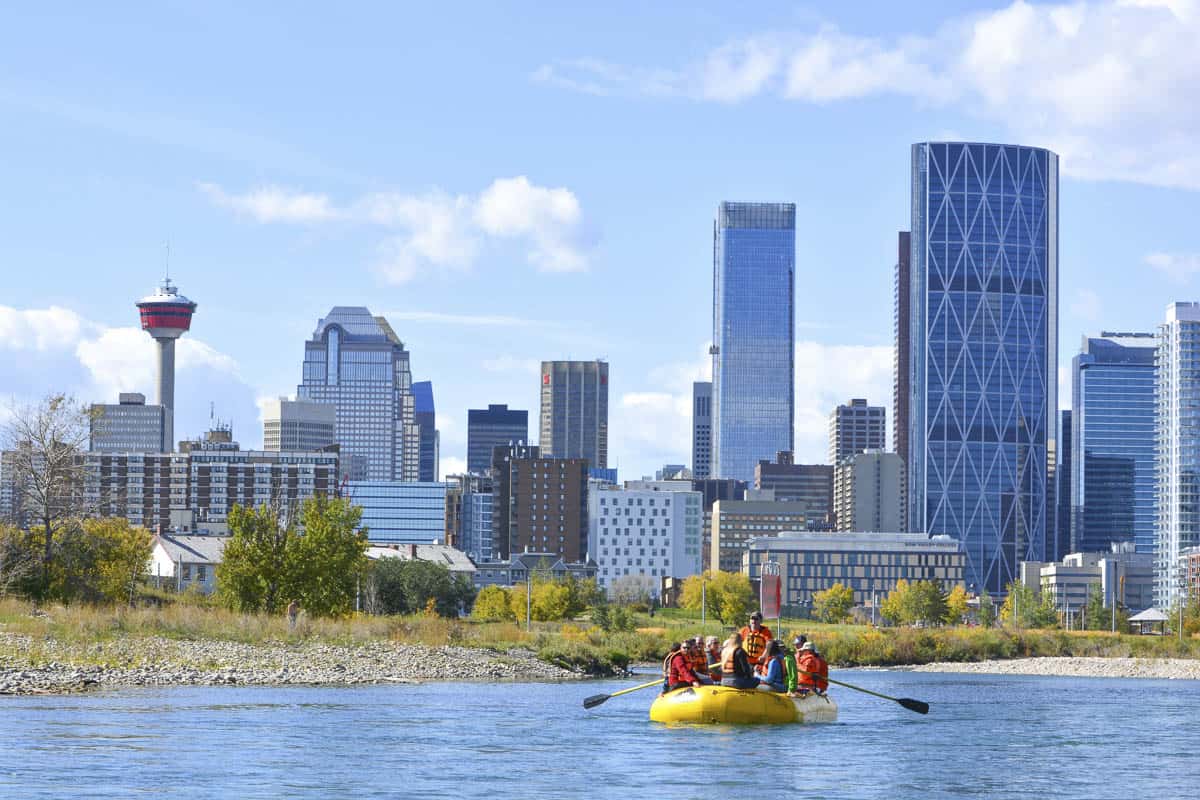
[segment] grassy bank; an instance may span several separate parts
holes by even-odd
[[[637,631],[603,632],[585,619],[567,623],[535,623],[530,631],[515,623],[487,623],[422,615],[385,617],[359,615],[340,619],[309,619],[302,615],[295,632],[289,632],[285,617],[237,613],[200,603],[176,602],[159,607],[47,606],[36,612],[28,602],[4,598],[0,602],[0,631],[29,636],[35,641],[51,639],[84,651],[89,644],[127,637],[163,637],[172,639],[232,641],[253,644],[299,641],[350,646],[381,641],[437,647],[448,645],[482,648],[502,652],[516,648],[530,649],[545,661],[596,675],[614,675],[636,662],[658,662],[673,640],[695,635],[725,635],[730,629],[715,623],[700,624],[700,620],[678,610],[661,611],[653,618],[636,614]],[[882,629],[851,625],[826,625],[786,618],[777,633],[788,638],[801,631],[817,642],[833,666],[899,666],[944,661],[957,662],[1044,656],[1159,657],[1200,658],[1200,639],[1178,641],[1175,637],[1118,635],[1108,633],[966,628]]]

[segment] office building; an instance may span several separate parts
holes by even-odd
[[[1191,547],[1182,549],[1179,557],[1178,570],[1183,591],[1190,597],[1200,597],[1200,547]]]
[[[901,503],[904,467],[898,454],[875,449],[844,458],[835,468],[834,497],[836,531],[896,531],[902,517]]]
[[[351,472],[351,478],[378,481],[417,481],[419,476],[420,436],[416,422],[409,353],[384,317],[374,317],[366,307],[334,307],[325,318],[320,319],[311,339],[305,343],[302,383],[297,387],[297,400],[334,405],[336,413],[336,441],[343,456],[355,463],[354,457],[361,457],[362,470]]]
[[[162,452],[171,452],[174,448],[174,429],[175,341],[188,331],[197,304],[180,294],[167,276],[154,294],[146,297],[137,303],[142,328],[155,340],[157,347],[157,393],[156,404],[163,409]]]
[[[528,411],[508,408],[507,404],[489,404],[486,409],[468,409],[467,452],[467,469],[469,473],[482,474],[491,467],[494,448],[528,443]]]
[[[843,532],[790,532],[782,535],[754,538],[748,542],[743,557],[743,570],[754,582],[761,578],[763,563],[778,563],[782,580],[782,603],[794,612],[811,613],[814,595],[838,582],[853,589],[855,604],[862,605],[881,602],[899,581],[936,581],[946,591],[964,584],[965,556],[958,541],[948,536],[927,536],[921,533]]]
[[[1168,305],[1165,322],[1159,327],[1159,344],[1156,358],[1157,450],[1156,533],[1154,606],[1161,610],[1169,609],[1184,597],[1179,567],[1181,554],[1188,548],[1200,546],[1200,503],[1198,499],[1197,475],[1200,471],[1200,421],[1195,413],[1196,398],[1200,396],[1200,302],[1179,302]]]
[[[1098,336],[1083,336],[1081,350],[1072,363],[1072,463],[1076,465],[1071,482],[1071,553],[1106,551],[1112,543],[1133,542],[1140,553],[1154,552],[1154,512],[1156,477],[1155,433],[1156,429],[1155,373],[1156,335],[1148,333],[1102,333]]]
[[[414,382],[412,388],[414,400],[414,422],[418,429],[418,481],[423,482],[434,482],[438,481],[440,438],[436,426],[436,418],[432,382],[428,381]]]
[[[911,396],[908,477],[909,525],[914,530],[960,537],[967,556],[967,582],[996,594],[1017,577],[1020,561],[1043,559],[1052,525],[1053,495],[1049,472],[1057,435],[1058,271],[1058,158],[1052,151],[1020,146],[927,141],[912,146],[910,361]]]
[[[447,482],[446,521],[447,541],[477,561],[493,561],[493,522],[494,482],[490,474],[470,474],[449,476]]]
[[[886,446],[886,412],[884,407],[868,405],[867,399],[854,398],[847,404],[837,406],[830,416],[829,425],[829,463],[834,466],[850,456],[869,450],[883,450]]]
[[[711,518],[710,550],[709,561],[712,568],[735,573],[741,569],[743,553],[749,540],[755,537],[777,535],[784,532],[804,531],[807,527],[807,506],[803,503],[756,500],[719,500],[714,503]]]
[[[1135,553],[1132,542],[1116,543],[1109,551],[1067,554],[1061,561],[1037,565],[1041,593],[1048,593],[1056,609],[1071,620],[1071,627],[1081,627],[1081,613],[1091,593],[1099,588],[1102,595],[1104,607],[1112,609],[1114,600],[1121,606],[1135,613],[1149,608],[1153,603],[1153,555],[1148,553]]]
[[[172,443],[165,442],[165,411],[162,405],[147,405],[143,393],[120,393],[118,404],[92,404],[90,412],[89,450],[93,452],[134,452],[155,453],[170,452]]]
[[[712,443],[712,382],[693,382],[692,417],[692,474],[695,479],[707,479],[711,473]]]
[[[361,527],[366,530],[369,543],[379,545],[444,544],[445,524],[446,484],[441,482],[348,481],[345,494],[354,505],[362,508]]]
[[[894,291],[894,355],[893,428],[893,448],[907,468],[910,415],[909,410],[911,387],[910,375],[911,345],[910,294],[911,282],[911,235],[909,231],[899,231],[898,236],[898,253],[895,268]],[[903,520],[899,531],[908,531],[908,507],[906,486],[902,486]]]
[[[744,203],[721,202],[714,223],[714,276],[711,476],[752,481],[756,463],[778,451],[793,451],[794,390],[794,323],[795,205],[790,203]]]
[[[492,471],[493,487],[493,558],[505,562],[515,554],[526,552],[554,553],[570,562],[581,562],[587,558],[588,518],[587,514],[588,462],[584,458],[562,459],[541,457],[539,447],[516,445],[510,448],[498,448],[494,451]]]
[[[1072,457],[1073,444],[1072,421],[1072,413],[1070,409],[1059,410],[1059,436],[1056,446],[1054,481],[1056,496],[1056,511],[1054,547],[1047,546],[1047,557],[1056,561],[1060,560],[1071,552],[1071,488],[1073,468]]]
[[[277,452],[281,451],[296,452],[315,451],[329,448],[336,442],[336,407],[330,404],[291,400],[281,397],[267,401],[262,405],[264,450]]]
[[[663,482],[627,482],[624,488],[603,489],[589,493],[588,516],[589,524],[588,557],[598,565],[597,586],[607,591],[617,586],[640,580],[648,594],[655,596],[664,576],[681,578],[700,573],[701,567],[701,494],[687,489],[687,482]]]
[[[609,364],[597,361],[543,361],[541,365],[540,450],[546,458],[585,459],[591,467],[606,468],[608,447],[608,390]]]
[[[703,517],[702,538],[702,569],[706,571],[712,568],[710,561],[711,548],[712,512],[713,504],[718,500],[742,500],[749,485],[745,482],[734,479],[709,478],[705,479],[693,479],[690,483],[692,489],[701,493]]]
[[[807,518],[814,525],[833,524],[834,486],[834,466],[824,464],[794,464],[791,452],[782,451],[776,454],[776,462],[760,461],[755,467],[752,486],[757,490],[773,491],[776,501],[804,503],[808,509]]]

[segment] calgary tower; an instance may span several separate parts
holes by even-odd
[[[158,370],[157,403],[163,407],[164,414],[163,433],[163,452],[173,452],[175,445],[173,431],[175,350],[175,340],[188,330],[197,304],[179,293],[167,276],[163,281],[155,294],[146,297],[136,304],[140,314],[142,328],[150,334],[158,344]]]

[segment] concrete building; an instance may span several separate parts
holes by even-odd
[[[663,576],[684,577],[699,573],[701,569],[702,514],[700,493],[673,487],[688,487],[686,482],[648,482],[630,481],[622,488],[608,488],[589,493],[588,514],[589,525],[588,557],[598,565],[597,585],[608,592],[618,580],[640,577],[645,580],[651,594],[656,594]]]
[[[911,235],[909,231],[899,231],[898,236],[898,253],[895,268],[894,293],[894,355],[893,428],[893,449],[907,466],[909,449],[909,441],[911,377],[910,370],[912,340],[911,335],[910,291],[911,285]],[[904,510],[901,531],[908,531],[907,489],[902,486],[902,496]]]
[[[311,339],[306,342],[301,384],[297,388],[297,400],[334,405],[336,413],[336,439],[340,451],[351,465],[362,463],[362,469],[350,472],[350,478],[378,481],[417,481],[420,476],[420,430],[416,422],[409,353],[385,318],[373,316],[366,307],[334,307],[325,318],[320,319]]]
[[[414,423],[418,429],[418,482],[436,482],[439,477],[440,463],[440,435],[436,428],[436,417],[432,381],[427,381],[414,382],[412,387],[414,400]]]
[[[585,459],[590,467],[607,468],[608,442],[608,388],[609,366],[605,361],[542,361],[541,368],[540,449],[545,457],[565,459]]]
[[[712,439],[711,476],[750,481],[757,462],[780,450],[793,451],[795,336],[795,204],[722,202],[717,210],[713,234],[713,302]]]
[[[585,458],[562,459],[542,457],[537,446],[514,446],[510,448],[496,448],[493,457],[493,557],[506,562],[512,555],[528,552],[554,553],[569,562],[583,562],[587,556],[588,518],[587,514],[588,462]]]
[[[1036,564],[1040,591],[1049,593],[1057,610],[1078,620],[1078,613],[1086,604],[1090,594],[1097,586],[1102,591],[1105,607],[1111,609],[1114,599],[1123,607],[1135,613],[1153,606],[1154,571],[1152,554],[1134,552],[1130,542],[1127,546],[1117,545],[1109,552],[1069,553],[1061,562]]]
[[[528,411],[508,408],[507,404],[489,404],[486,409],[468,409],[467,449],[467,472],[481,475],[491,468],[494,448],[529,443]]]
[[[881,406],[871,406],[866,399],[854,398],[848,404],[838,405],[829,417],[829,464],[834,465],[855,454],[869,450],[883,450],[886,446],[886,409]]]
[[[197,304],[180,294],[167,276],[154,294],[146,297],[137,303],[142,328],[155,340],[158,349],[157,372],[157,405],[163,408],[162,452],[174,451],[174,416],[175,402],[174,395],[175,341],[189,330]]]
[[[1178,567],[1182,553],[1189,548],[1200,546],[1200,505],[1197,501],[1196,475],[1200,472],[1200,428],[1196,424],[1195,398],[1200,397],[1200,302],[1177,302],[1167,306],[1166,321],[1160,327],[1156,364],[1157,432],[1156,437],[1157,457],[1155,579],[1155,608],[1168,610],[1184,597]]]
[[[901,578],[908,581],[931,580],[940,583],[945,591],[964,583],[965,556],[958,541],[946,536],[927,536],[921,533],[845,532],[789,532],[781,535],[755,538],[749,541],[743,554],[742,569],[754,582],[761,578],[763,564],[770,561],[778,562],[783,580],[783,603],[793,609],[811,610],[814,594],[839,582],[853,589],[856,605],[882,601]]]
[[[291,400],[282,397],[265,401],[262,406],[264,450],[278,452],[282,451],[295,452],[315,451],[328,448],[336,442],[336,410],[333,404]]]
[[[1189,597],[1200,597],[1200,547],[1190,547],[1181,551],[1178,567],[1182,587]]]
[[[902,494],[904,466],[898,454],[875,449],[844,458],[835,468],[834,506],[837,531],[898,531],[903,517]]]
[[[210,594],[216,589],[216,572],[222,562],[224,549],[231,537],[219,535],[208,535],[161,533],[154,536],[148,571],[151,580],[156,586],[177,591],[194,590],[206,595]]]
[[[137,452],[154,453],[171,452],[173,443],[165,441],[165,408],[160,405],[147,405],[143,393],[119,393],[118,404],[93,404],[90,409],[89,450],[93,452]]]
[[[777,452],[776,462],[760,461],[755,468],[753,486],[757,490],[772,490],[777,501],[804,503],[808,509],[807,518],[811,524],[833,524],[833,466],[822,464],[794,464],[791,452]]]
[[[694,479],[690,482],[692,489],[701,493],[703,514],[702,529],[702,570],[706,571],[712,568],[710,561],[711,550],[712,512],[713,504],[718,500],[742,500],[749,485],[744,480],[711,478],[705,479]]]
[[[707,381],[703,382],[693,382],[692,419],[692,474],[695,479],[707,479],[711,473],[712,445],[712,383]]]
[[[804,531],[807,527],[808,506],[801,502],[780,502],[749,500],[718,500],[713,505],[711,527],[709,564],[714,568],[729,572],[736,572],[741,569],[742,557],[748,541],[756,537],[770,536],[792,531]]]
[[[444,544],[445,526],[446,483],[437,482],[348,481],[345,492],[353,504],[362,508],[361,526],[366,529],[369,542],[377,545]]]

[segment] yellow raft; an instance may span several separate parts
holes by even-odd
[[[803,697],[791,697],[785,694],[755,690],[743,690],[718,685],[682,688],[659,696],[650,707],[650,719],[655,722],[674,723],[777,724],[835,722],[837,717],[837,704],[826,695],[810,695]]]

